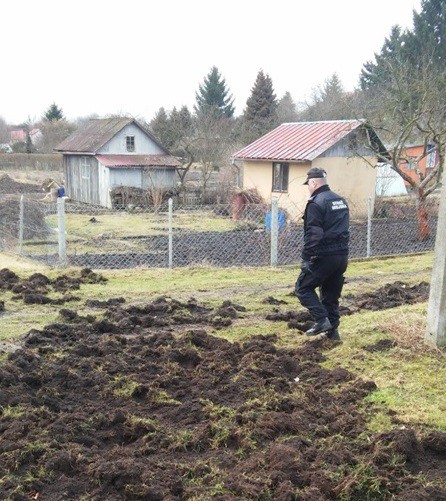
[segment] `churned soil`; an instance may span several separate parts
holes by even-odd
[[[12,194],[35,193],[39,192],[42,193],[42,189],[41,185],[28,183],[23,183],[13,180],[8,174],[4,173],[0,176],[0,194]]]
[[[80,271],[79,276],[75,276],[61,275],[52,280],[40,273],[36,273],[25,279],[21,278],[11,270],[5,268],[0,270],[0,291],[10,291],[14,294],[12,300],[23,300],[25,304],[51,304],[60,305],[70,301],[78,300],[79,298],[71,294],[65,294],[70,291],[78,290],[82,284],[89,283],[106,283],[107,279],[101,275],[94,272],[91,269],[85,268]],[[47,294],[55,292],[63,294],[60,298],[49,298]]]
[[[402,281],[397,281],[391,284],[387,284],[373,292],[356,295],[347,295],[341,300],[340,310],[341,316],[350,315],[361,310],[373,310],[377,311],[396,307],[405,304],[412,304],[427,301],[429,296],[429,290],[430,286],[426,281],[412,286]],[[306,310],[293,310],[283,311],[279,307],[275,307],[266,317],[267,320],[276,321],[288,321],[288,328],[293,328],[304,332],[314,323]],[[277,305],[284,303],[284,301],[279,301],[270,296],[264,299],[263,303]],[[384,345],[378,347],[375,351],[389,349]]]
[[[61,309],[58,321],[41,330],[31,330],[24,338],[22,348],[11,353],[0,366],[0,499],[20,500],[118,500],[123,499],[170,500],[199,499],[235,500],[252,499],[298,500],[369,499],[446,499],[440,481],[446,473],[446,433],[419,433],[396,422],[394,431],[372,436],[365,425],[374,408],[363,399],[377,388],[374,382],[360,379],[344,368],[329,370],[321,365],[335,345],[326,340],[308,342],[295,349],[278,348],[276,335],[266,335],[232,343],[210,333],[244,315],[246,309],[227,300],[214,309],[192,298],[183,302],[165,296],[141,305],[127,305],[121,297],[89,305],[96,314],[82,315],[71,309]],[[417,475],[422,472],[425,479],[423,483]]]

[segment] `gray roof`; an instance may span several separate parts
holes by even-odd
[[[81,127],[69,136],[53,150],[59,152],[88,153],[95,154],[120,131],[126,126],[132,123],[136,124],[142,130],[159,146],[168,153],[169,153],[154,137],[133,118],[123,117],[99,119],[90,119],[85,126]]]

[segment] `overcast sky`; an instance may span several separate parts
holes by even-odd
[[[126,2],[113,0],[26,0],[10,1],[1,4],[0,45],[2,49],[0,89],[0,115],[9,123],[18,123],[29,119],[38,120],[51,103],[56,102],[69,120],[95,113],[101,117],[113,113],[123,113],[149,121],[161,106],[169,109],[186,105],[192,110],[197,89],[214,64],[219,69],[235,99],[236,116],[242,113],[259,69],[270,75],[278,99],[288,90],[297,103],[308,99],[313,89],[336,72],[347,91],[357,87],[361,66],[379,52],[394,23],[406,28],[412,28],[413,10],[420,11],[421,0],[226,0],[218,2],[211,0],[130,0]]]

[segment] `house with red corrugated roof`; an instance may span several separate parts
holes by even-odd
[[[366,210],[366,201],[370,196],[374,201],[377,172],[375,168],[378,160],[371,146],[384,153],[386,150],[376,133],[364,120],[334,120],[311,122],[285,123],[233,154],[233,160],[242,162],[243,176],[243,189],[256,189],[266,202],[270,202],[273,197],[278,197],[280,206],[294,213],[302,211],[308,198],[307,188],[303,184],[308,170],[313,167],[326,169],[329,184],[332,189],[353,202],[361,202]]]
[[[136,188],[145,192],[156,191],[160,192],[172,190],[177,186],[177,169],[182,164],[165,148],[140,124],[132,118],[119,117],[106,119],[92,119],[57,146],[54,151],[62,153],[66,195],[73,200],[108,207],[113,207],[112,193],[120,188]]]

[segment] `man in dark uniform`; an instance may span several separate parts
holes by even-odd
[[[296,283],[296,293],[302,306],[308,309],[311,316],[315,323],[305,334],[312,336],[324,333],[329,339],[340,340],[338,329],[340,316],[339,311],[339,301],[344,281],[343,275],[347,268],[348,260],[349,228],[349,210],[347,202],[342,197],[330,190],[325,170],[315,167],[308,171],[305,183],[308,187],[310,195],[304,214],[304,244],[302,254],[301,272]],[[320,297],[316,292],[316,288],[320,288]]]

